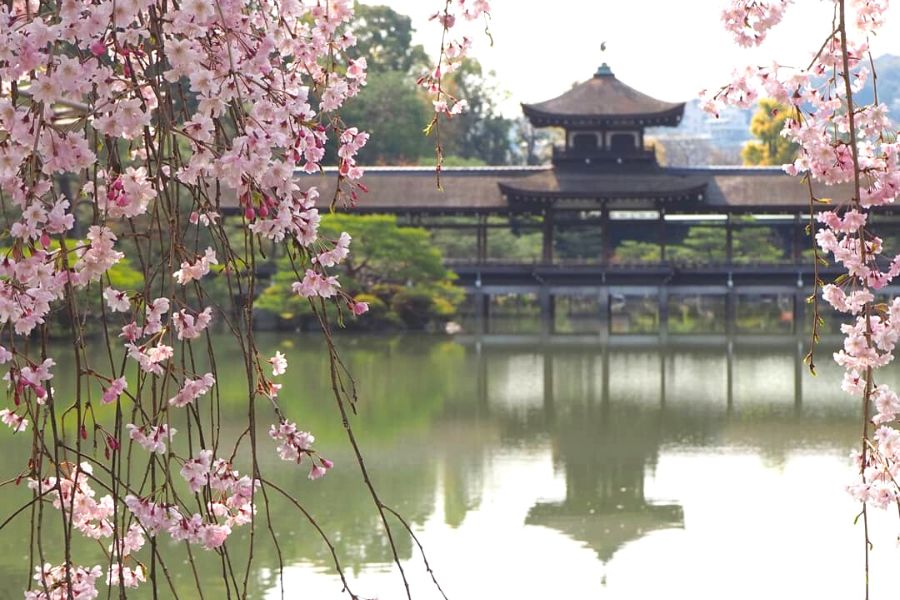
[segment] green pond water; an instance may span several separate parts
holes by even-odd
[[[842,490],[854,477],[848,456],[858,436],[858,407],[838,389],[839,374],[823,351],[821,375],[813,379],[799,369],[796,339],[772,347],[741,342],[694,347],[549,343],[543,346],[474,340],[468,344],[437,337],[341,337],[337,343],[360,388],[359,414],[354,423],[374,481],[386,500],[410,521],[450,599],[545,598],[637,599],[641,598],[742,599],[806,597],[845,598],[863,595],[863,533],[852,523],[858,508]],[[320,342],[313,336],[266,336],[258,341],[269,355],[280,348],[290,360],[281,400],[290,417],[317,436],[317,448],[337,465],[322,481],[308,482],[305,468],[278,461],[271,443],[264,439],[262,472],[294,493],[331,536],[355,593],[368,598],[392,599],[406,597],[373,506],[365,491],[327,385],[327,367]],[[329,553],[309,523],[288,503],[273,496],[270,511],[284,561],[283,574],[264,526],[257,537],[248,584],[252,598],[269,599],[285,598],[346,599]],[[20,598],[28,577],[28,515],[0,530],[0,599]],[[246,412],[239,354],[224,337],[216,341],[223,408],[223,439],[237,434]],[[875,514],[872,598],[889,598],[898,588],[897,516]],[[439,598],[408,535],[399,535],[398,546],[415,598]],[[160,540],[169,557],[169,575],[180,598],[200,598],[181,546]],[[219,556],[201,551],[194,555],[205,598],[228,598]],[[0,430],[1,479],[16,476],[30,440]],[[0,494],[0,520],[28,500],[22,488]],[[243,533],[228,542],[236,566],[245,563],[250,540]],[[103,562],[100,547],[82,542],[75,549],[80,564]],[[62,360],[54,387],[65,390],[68,365]],[[887,370],[882,381],[896,384],[897,374]],[[259,419],[270,423],[270,412],[260,406]]]

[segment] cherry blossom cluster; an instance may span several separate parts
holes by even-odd
[[[179,473],[194,494],[209,490],[206,515],[195,513],[187,515],[174,505],[166,505],[132,495],[127,495],[124,502],[148,536],[154,537],[165,531],[174,541],[184,541],[199,545],[208,550],[213,550],[222,546],[235,528],[250,523],[256,511],[253,498],[260,482],[239,474],[224,458],[213,459],[212,450],[202,450],[196,457],[186,461]]]
[[[324,300],[360,316],[369,308],[344,291],[333,269],[348,259],[351,240],[346,232],[333,240],[319,235],[321,205],[354,204],[366,190],[357,156],[370,136],[340,119],[340,111],[366,84],[367,59],[354,53],[353,0],[127,0],[18,0],[0,3],[0,201],[9,237],[0,252],[0,332],[9,349],[0,347],[9,392],[0,420],[15,433],[30,427],[37,438],[24,475],[40,502],[50,502],[61,512],[67,541],[73,530],[92,539],[111,539],[106,584],[130,588],[146,581],[161,585],[136,559],[145,537],[161,533],[211,549],[222,548],[233,528],[252,522],[259,473],[242,477],[205,445],[199,412],[216,383],[212,344],[205,338],[215,326],[240,334],[251,325],[256,260],[274,247],[297,261],[294,291],[314,305]],[[241,338],[253,403],[263,397],[274,405],[277,453],[299,463],[304,453],[313,462],[310,479],[319,478],[334,465],[311,450],[312,436],[290,428],[276,400],[282,384],[269,381],[251,335]],[[103,569],[78,567],[70,544],[55,544],[66,556],[38,569],[29,599],[95,598]],[[55,362],[42,343],[57,315],[71,326],[77,392],[50,388]],[[441,87],[441,76],[454,70],[471,46],[467,38],[445,39],[437,68],[421,82],[434,93],[437,113],[458,114],[466,105]],[[334,198],[323,198],[297,174],[321,172],[329,143],[337,149],[338,179]],[[439,19],[445,31],[455,30],[456,17],[472,21],[489,13],[486,0],[448,0]],[[165,468],[154,478],[142,477],[133,461],[120,460],[123,447],[146,449],[148,465],[181,464],[182,483]],[[87,360],[85,327],[99,314],[109,370]],[[102,480],[106,490],[124,482],[153,481],[154,488],[133,488],[124,502],[113,494],[98,499],[90,483]],[[241,295],[248,304],[232,312],[210,300],[209,287],[224,280],[232,298]],[[175,418],[197,424],[181,431],[194,456],[181,456],[173,444]],[[201,512],[186,513],[174,490],[186,486],[201,498]],[[124,266],[141,268],[142,283],[122,284],[116,274]],[[224,220],[233,211],[228,226],[247,242],[242,250],[231,245]],[[86,459],[99,460],[97,438],[105,440],[103,469],[92,470]],[[271,362],[273,378],[285,373],[287,360],[278,353]],[[42,510],[31,533],[46,536]]]
[[[843,268],[846,273],[821,289],[823,299],[837,312],[848,316],[849,321],[842,325],[843,345],[832,357],[845,370],[841,389],[862,401],[865,428],[860,450],[854,455],[861,478],[848,488],[851,494],[865,506],[887,507],[900,502],[900,431],[897,427],[900,403],[897,393],[876,381],[876,370],[892,363],[900,334],[900,298],[881,299],[875,295],[900,276],[900,255],[897,248],[885,249],[884,240],[872,231],[871,210],[894,204],[900,190],[900,165],[897,132],[883,103],[860,104],[857,94],[870,82],[868,38],[884,24],[888,0],[835,0],[835,26],[805,69],[780,67],[750,68],[737,72],[733,82],[705,96],[705,108],[715,114],[724,105],[748,106],[765,94],[792,110],[781,134],[800,147],[796,161],[783,167],[787,173],[826,185],[827,194],[841,197],[841,203],[825,197],[810,196],[811,207],[819,211],[813,224],[818,250]],[[757,45],[781,18],[787,2],[759,2],[733,0],[723,19],[742,45]]]
[[[444,9],[433,14],[429,19],[440,24],[444,33],[438,61],[436,65],[418,79],[418,84],[428,92],[432,100],[437,119],[441,114],[454,115],[464,112],[468,106],[466,100],[453,96],[444,84],[444,77],[456,71],[470,52],[472,45],[472,39],[463,34],[453,35],[458,27],[457,21],[460,16],[466,21],[472,21],[490,16],[490,3],[486,0],[445,0]]]
[[[51,476],[38,480],[29,480],[28,484],[29,488],[39,493],[49,494],[53,507],[64,512],[70,517],[73,527],[87,537],[93,539],[99,539],[112,536],[113,528],[109,520],[113,513],[112,497],[108,495],[96,500],[96,494],[90,484],[90,479],[93,475],[93,469],[90,464],[84,462],[79,465],[69,467],[67,476],[58,478]]]
[[[792,0],[735,0],[722,14],[722,20],[726,30],[732,33],[738,44],[746,47],[759,45],[763,42],[769,30],[780,22],[787,6]]]
[[[177,394],[168,401],[171,406],[178,407],[184,407],[192,403],[200,397],[208,393],[215,384],[215,379],[212,373],[206,373],[202,377],[195,379],[186,378],[182,387]]]
[[[281,460],[300,464],[304,457],[309,457],[313,463],[308,478],[314,480],[322,477],[334,466],[333,462],[318,455],[316,451],[312,448],[315,438],[311,433],[299,430],[295,423],[284,420],[279,424],[271,426],[269,436],[279,443],[277,450]]]
[[[25,600],[92,600],[98,597],[97,580],[103,575],[100,566],[88,567],[69,565],[52,566],[48,563],[35,568],[34,580],[41,589],[25,591]]]

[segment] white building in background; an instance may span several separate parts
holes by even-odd
[[[684,117],[677,128],[655,128],[647,130],[647,136],[660,143],[665,149],[665,160],[668,166],[689,166],[741,164],[740,152],[746,142],[751,141],[750,127],[753,111],[731,108],[724,109],[718,118],[705,113],[700,107],[700,100],[694,100],[686,103]]]

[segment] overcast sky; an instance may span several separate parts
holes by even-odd
[[[511,94],[504,110],[511,116],[519,115],[518,103],[547,100],[566,90],[572,83],[589,78],[600,63],[607,60],[618,78],[639,90],[666,101],[685,101],[696,97],[701,89],[718,87],[726,81],[733,68],[749,64],[770,64],[776,59],[780,64],[805,65],[829,32],[833,3],[829,0],[795,0],[784,19],[760,48],[749,50],[737,47],[721,26],[719,15],[728,0],[491,0],[494,15],[489,25],[494,39],[493,48],[478,30],[472,32],[476,43],[475,56],[487,67],[495,71],[502,86]],[[426,19],[442,2],[438,0],[364,0],[370,4],[384,4],[412,17],[417,39],[432,54],[439,48],[439,27]],[[886,53],[900,54],[900,7],[893,5],[889,12],[888,24],[872,44],[876,57]],[[607,52],[601,53],[601,42],[607,41]]]

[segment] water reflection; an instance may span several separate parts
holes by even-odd
[[[855,509],[839,489],[850,475],[847,454],[855,444],[857,409],[839,392],[837,370],[825,368],[819,378],[806,377],[798,367],[798,343],[759,347],[732,340],[713,346],[688,348],[644,346],[461,344],[439,338],[341,338],[344,355],[362,390],[357,428],[372,476],[388,502],[402,512],[421,535],[446,589],[454,598],[547,597],[636,598],[664,594],[676,597],[719,598],[727,588],[731,598],[760,598],[777,587],[779,596],[859,592],[861,545],[851,523]],[[329,391],[321,347],[314,338],[262,338],[267,350],[283,349],[290,362],[288,411],[317,435],[319,448],[340,466],[317,484],[269,453],[261,468],[274,479],[285,481],[332,536],[359,595],[387,598],[402,597],[402,584],[390,564],[390,552],[350,456]],[[341,598],[341,589],[327,551],[310,528],[288,504],[275,499],[271,513],[286,563],[287,597]],[[24,522],[0,532],[0,580],[24,583],[27,576],[16,536],[27,536]],[[256,541],[254,597],[279,598],[277,562],[273,549]],[[435,597],[409,538],[397,542],[418,599]],[[244,410],[239,373],[222,370],[219,384],[236,422]],[[189,574],[176,567],[172,579],[191,598]],[[733,594],[735,580],[746,577],[747,564],[767,575],[751,579]],[[876,561],[897,560],[890,543],[881,545]],[[14,451],[17,441],[3,435],[0,451]],[[246,555],[245,537],[230,550],[235,557]],[[215,568],[215,555],[205,555],[203,566]],[[7,512],[20,500],[5,496]],[[0,590],[0,599],[22,594]],[[219,364],[238,359],[225,353]]]

